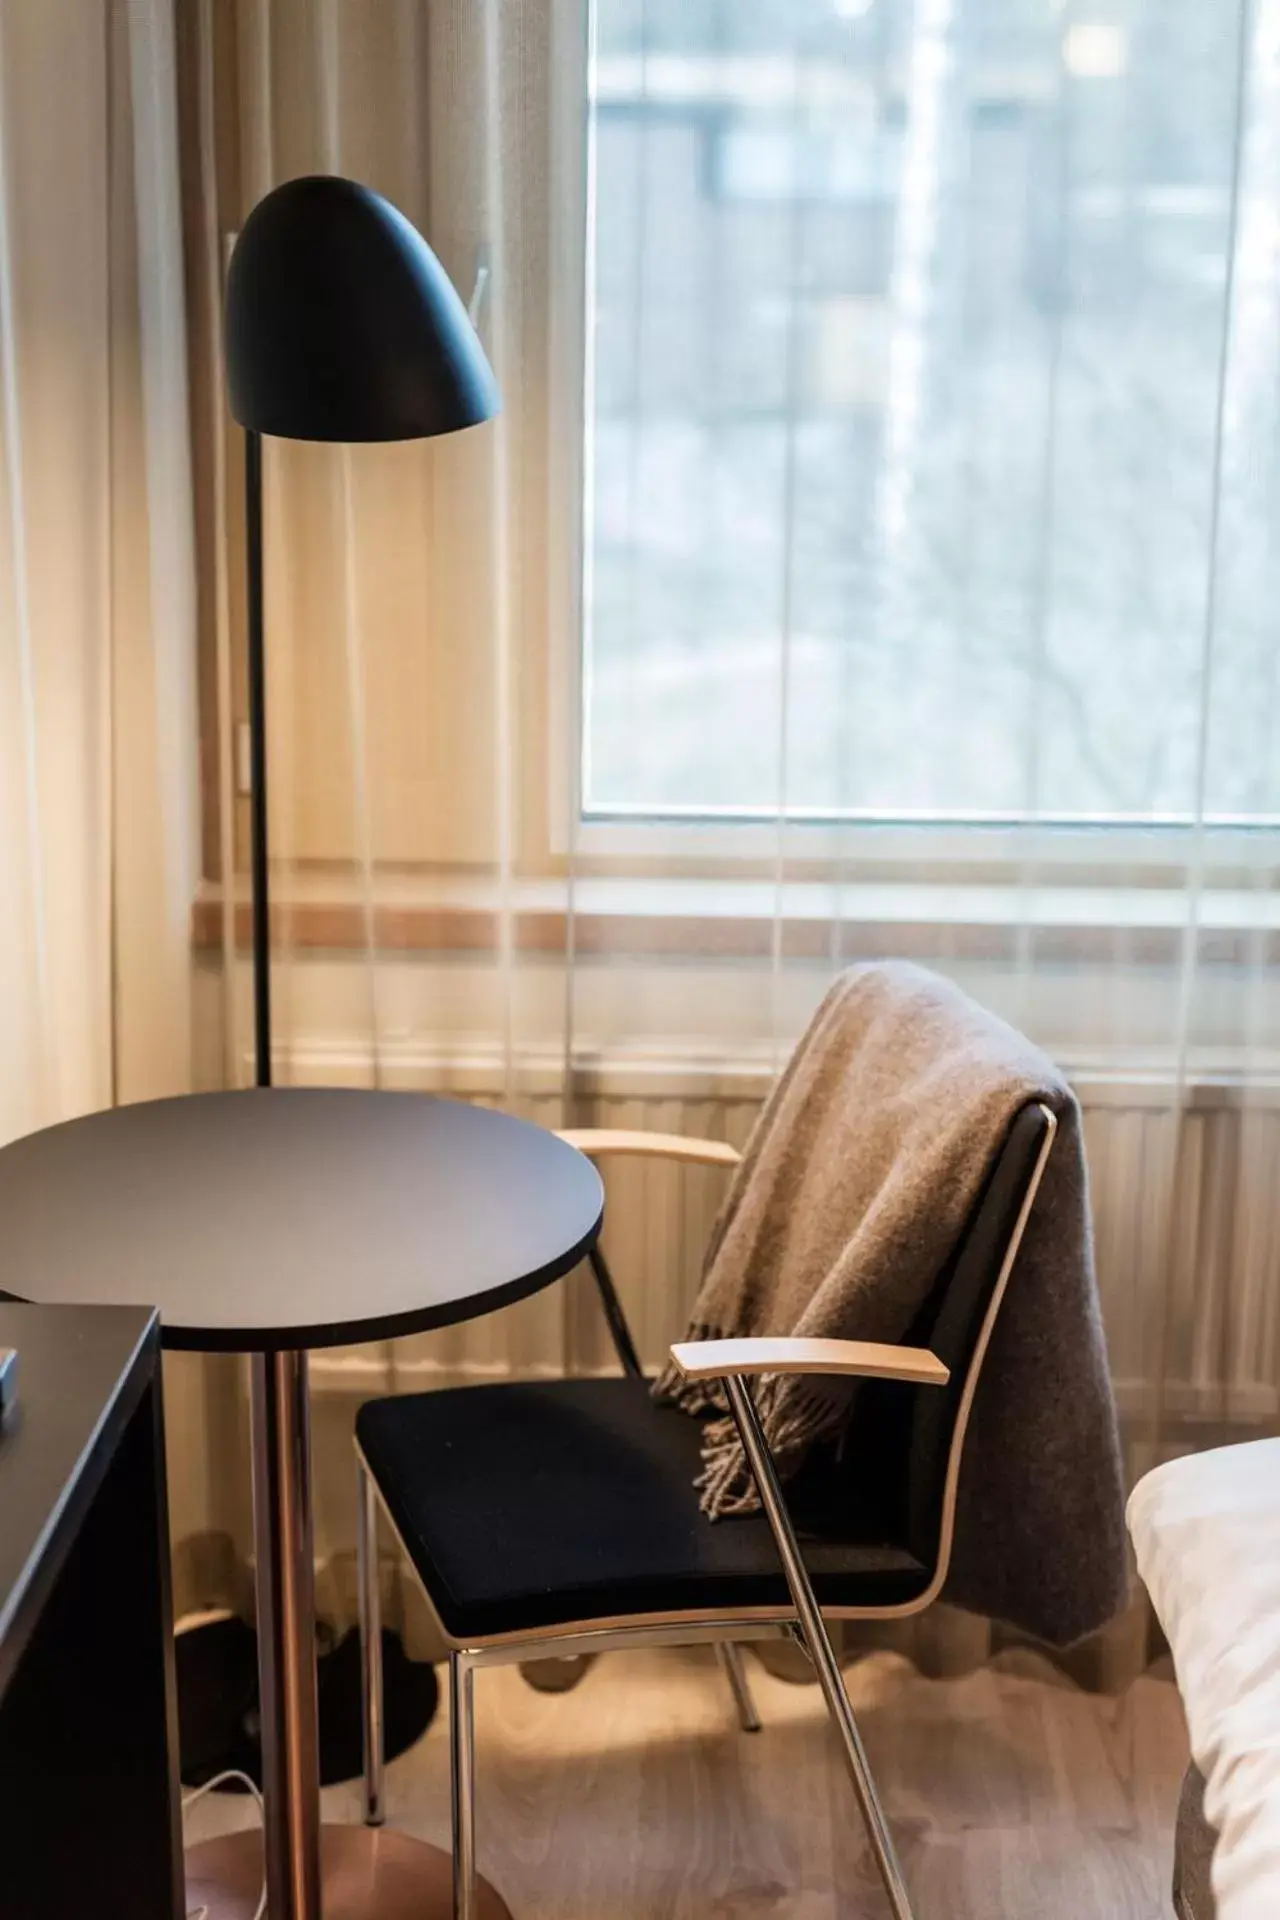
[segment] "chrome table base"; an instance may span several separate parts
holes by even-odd
[[[306,1354],[279,1352],[253,1358],[254,1499],[258,1580],[257,1609],[266,1825],[195,1845],[186,1853],[186,1908],[189,1913],[205,1912],[205,1920],[255,1920],[266,1877],[269,1920],[453,1920],[453,1861],[450,1854],[392,1829],[366,1825],[320,1826],[308,1391]],[[512,1920],[506,1905],[487,1883],[479,1882],[475,1920]],[[375,1657],[370,1698],[381,1705],[381,1678]]]
[[[448,1853],[390,1828],[326,1825],[320,1830],[322,1920],[451,1920],[453,1909],[452,1859]],[[250,1829],[199,1844],[186,1854],[186,1904],[189,1912],[207,1908],[207,1920],[254,1920],[263,1882],[263,1849],[259,1831]],[[478,1884],[478,1920],[512,1920],[506,1904],[486,1881]]]
[[[204,1842],[186,1853],[186,1907],[189,1914],[205,1910],[205,1920],[255,1920],[266,1875],[269,1920],[453,1920],[453,1861],[450,1854],[392,1829],[365,1825],[320,1825],[308,1387],[306,1354],[279,1351],[252,1360],[254,1501],[258,1579],[257,1609],[266,1825]],[[512,1920],[508,1908],[488,1883],[478,1882],[475,1920]],[[369,1699],[381,1704],[381,1677],[375,1653]],[[375,1578],[375,1567],[365,1564],[364,1578]]]

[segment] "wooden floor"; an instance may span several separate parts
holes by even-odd
[[[815,1687],[789,1686],[747,1663],[765,1729],[754,1737],[738,1733],[724,1682],[708,1651],[618,1654],[600,1661],[568,1695],[535,1694],[511,1668],[476,1676],[481,1864],[521,1920],[692,1920],[768,1914],[786,1920],[879,1920],[887,1914]],[[896,1655],[876,1654],[848,1670],[850,1692],[903,1858],[919,1920],[1168,1920],[1172,1819],[1187,1748],[1178,1698],[1166,1670],[1145,1676],[1120,1700],[1084,1694],[1031,1653],[1005,1653],[992,1666],[954,1681],[927,1680]],[[442,1717],[421,1743],[388,1770],[391,1822],[448,1845],[447,1747]],[[245,1823],[248,1804],[214,1795],[190,1811],[189,1840]],[[339,1787],[324,1794],[326,1818],[356,1818],[355,1790]]]

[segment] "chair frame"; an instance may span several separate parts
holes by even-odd
[[[791,1637],[801,1645],[813,1666],[835,1729],[895,1920],[914,1920],[907,1887],[827,1628],[810,1579],[747,1379],[765,1373],[830,1373],[942,1385],[950,1378],[944,1365],[926,1350],[849,1341],[754,1339],[677,1344],[671,1355],[686,1376],[722,1380],[786,1578],[792,1606],[680,1611],[561,1624],[536,1630],[460,1641],[450,1634],[425,1596],[449,1653],[454,1920],[478,1920],[475,1838],[474,1674],[481,1669],[556,1656],[574,1657],[629,1648],[716,1643],[745,1724],[734,1668],[738,1642]],[[1046,1131],[1013,1224],[967,1370],[949,1447],[937,1559],[933,1576],[917,1598],[896,1605],[828,1608],[827,1619],[896,1619],[920,1613],[938,1597],[949,1571],[961,1461],[972,1406],[992,1334],[1056,1137],[1058,1117],[1040,1102]],[[375,1540],[379,1506],[405,1560],[413,1564],[357,1444],[357,1543],[363,1692],[365,1824],[381,1825],[384,1813],[380,1584]],[[627,1153],[732,1167],[741,1156],[727,1144],[668,1135],[586,1130],[561,1135],[591,1158]],[[595,1250],[590,1258],[623,1372],[644,1378],[604,1257]]]

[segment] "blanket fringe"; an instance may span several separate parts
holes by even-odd
[[[670,1362],[653,1387],[654,1399],[706,1420],[701,1445],[703,1468],[695,1483],[700,1495],[700,1508],[711,1520],[760,1512],[761,1500],[721,1383],[715,1381],[689,1380]],[[821,1388],[807,1377],[768,1375],[756,1382],[753,1395],[777,1473],[784,1481],[796,1470],[815,1443],[838,1435],[849,1408],[848,1382],[826,1382]],[[694,1342],[734,1337],[701,1324],[686,1336]]]

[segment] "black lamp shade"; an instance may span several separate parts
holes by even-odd
[[[262,199],[247,218],[231,257],[226,294],[226,351],[231,412],[243,426],[266,435],[327,442],[390,441],[449,434],[492,418],[501,403],[496,381],[470,319],[444,269],[416,228],[386,199],[359,183],[335,176],[308,176],[286,182]]]

